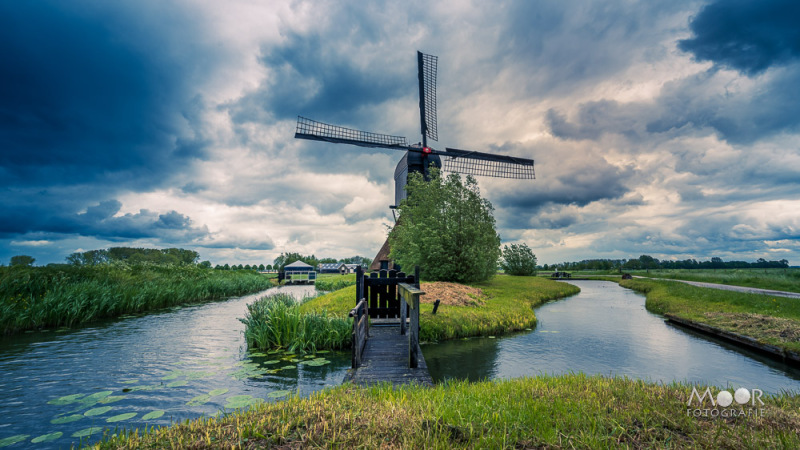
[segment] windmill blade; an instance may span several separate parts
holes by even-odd
[[[427,146],[426,137],[438,141],[437,117],[436,102],[436,82],[438,58],[436,56],[424,54],[418,51],[419,106],[420,108],[421,130],[423,138],[423,146]]]
[[[300,116],[298,116],[295,138],[328,142],[350,144],[365,147],[373,147],[386,148],[398,150],[406,150],[408,145],[405,137],[388,135],[366,132],[328,124],[316,121]]]
[[[441,157],[443,170],[458,173],[469,175],[519,179],[535,179],[534,161],[530,159],[472,151],[446,148],[446,151],[432,151]]]

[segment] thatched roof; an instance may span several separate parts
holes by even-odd
[[[373,260],[369,268],[371,272],[372,271],[377,271],[381,269],[381,261],[389,261],[389,269],[392,269],[394,266],[393,260],[392,262],[389,255],[390,253],[390,249],[388,237],[384,243],[378,253]]]

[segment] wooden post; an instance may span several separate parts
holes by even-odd
[[[367,311],[366,299],[358,302],[357,306],[350,311],[349,316],[353,317],[352,348],[352,357],[351,366],[355,369],[361,366],[363,352],[365,348],[368,335],[368,323],[369,317]]]
[[[419,296],[425,293],[412,285],[405,283],[400,283],[398,286],[402,300],[402,304],[406,305],[411,322],[407,333],[409,337],[408,346],[409,344],[409,368],[418,368],[419,352]],[[406,323],[403,320],[402,324]],[[401,331],[403,327],[401,324]]]
[[[363,291],[363,268],[359,265],[356,270],[356,305],[362,299],[364,298]]]

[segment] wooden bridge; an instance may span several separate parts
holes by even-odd
[[[425,294],[419,288],[419,269],[415,268],[415,275],[409,276],[401,272],[383,270],[378,273],[373,272],[368,278],[359,267],[357,273],[357,306],[351,310],[350,315],[353,319],[352,369],[346,375],[345,380],[356,384],[366,385],[384,382],[389,382],[395,385],[414,383],[429,385],[433,384],[419,345],[419,297]]]

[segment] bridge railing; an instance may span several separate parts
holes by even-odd
[[[357,368],[361,366],[363,353],[369,333],[369,319],[368,308],[366,299],[362,299],[357,303],[356,307],[350,311],[349,316],[353,318],[352,347],[352,368]]]
[[[420,328],[419,315],[419,296],[426,294],[416,286],[401,282],[398,286],[398,293],[401,298],[401,335],[408,334],[409,344],[409,368],[417,368],[419,359],[419,332]],[[407,330],[406,328],[407,317],[411,319]]]

